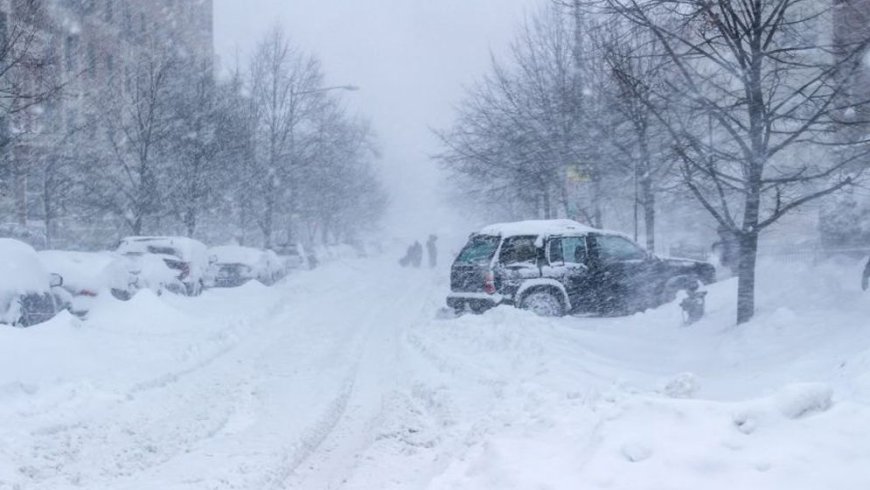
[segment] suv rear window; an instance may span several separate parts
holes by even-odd
[[[535,263],[537,259],[537,248],[535,244],[537,236],[516,236],[505,239],[500,254],[500,262],[504,264],[529,263]]]
[[[492,258],[498,246],[500,239],[499,237],[486,235],[476,235],[471,237],[469,241],[461,251],[456,260],[457,263],[474,264],[484,264],[489,262]]]
[[[587,256],[586,241],[584,237],[559,237],[550,239],[550,263],[566,263],[587,264]]]

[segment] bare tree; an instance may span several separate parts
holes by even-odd
[[[226,162],[225,155],[234,153],[244,141],[239,140],[237,114],[232,108],[234,94],[232,84],[222,85],[215,80],[210,65],[202,69],[180,75],[183,81],[175,95],[174,105],[176,124],[173,135],[169,140],[174,162],[168,171],[170,178],[169,196],[174,213],[182,223],[188,236],[194,236],[200,221],[200,217],[212,203],[221,182],[219,173]]]
[[[701,205],[725,228],[739,238],[740,246],[737,323],[747,322],[754,314],[755,271],[759,234],[788,213],[813,200],[830,194],[853,183],[859,171],[853,163],[867,152],[864,140],[852,138],[845,142],[837,130],[844,122],[844,112],[867,101],[843,101],[846,82],[859,67],[867,42],[863,38],[848,45],[835,45],[827,35],[834,9],[832,3],[813,0],[604,0],[595,3],[607,14],[618,15],[649,33],[675,72],[658,96],[668,100],[667,110],[654,113],[668,132],[682,162],[682,178]]]
[[[300,195],[301,210],[307,219],[309,235],[307,241],[315,242],[319,233],[322,243],[333,243],[343,240],[352,240],[367,227],[374,223],[383,212],[386,204],[386,198],[372,163],[379,155],[373,132],[368,122],[354,118],[348,118],[338,101],[334,99],[324,107],[315,120],[314,143],[305,159],[304,178],[300,181],[303,191]]]
[[[170,139],[177,134],[177,121],[173,104],[178,83],[176,58],[172,52],[156,48],[138,53],[136,59],[131,62],[129,78],[122,84],[111,81],[95,94],[97,118],[92,121],[90,131],[96,142],[105,142],[107,147],[88,169],[85,183],[90,205],[104,210],[124,222],[133,234],[140,234],[146,229],[146,221],[162,212],[168,184],[162,180],[167,174],[167,153]]]
[[[254,56],[250,71],[251,110],[255,139],[255,160],[258,166],[257,177],[258,193],[262,200],[262,209],[258,221],[267,247],[272,245],[276,224],[276,213],[283,208],[291,218],[296,211],[297,177],[298,155],[303,144],[301,133],[310,112],[316,110],[322,79],[319,63],[315,58],[296,52],[280,28],[276,27],[259,45]]]
[[[47,117],[53,117],[42,104],[58,96],[63,84],[54,68],[57,61],[51,49],[51,38],[45,34],[52,28],[52,21],[47,12],[45,2],[38,0],[19,0],[12,3],[9,13],[0,15],[0,151],[4,155],[0,164],[7,167],[6,174],[12,178],[11,186],[15,196],[17,221],[24,226],[27,222],[27,179],[32,170],[31,165],[40,158],[39,151],[34,151],[33,139],[39,132]]]
[[[460,107],[456,123],[452,129],[438,134],[447,149],[438,158],[448,168],[467,177],[474,193],[483,189],[488,198],[502,203],[505,196],[519,197],[534,214],[547,218],[563,215],[585,216],[587,220],[599,225],[601,220],[600,201],[601,166],[592,144],[598,124],[590,125],[589,119],[595,107],[579,62],[585,61],[585,53],[577,53],[574,20],[560,9],[550,6],[526,23],[512,46],[509,64],[493,61],[491,74],[469,92]],[[585,176],[572,182],[588,182],[586,203],[580,203],[580,196],[571,195],[569,174]]]
[[[611,106],[619,113],[618,122],[606,141],[617,150],[614,154],[623,156],[614,160],[626,166],[629,174],[633,176],[635,221],[635,231],[637,236],[637,208],[642,207],[646,246],[649,251],[656,251],[656,215],[657,195],[667,188],[674,167],[672,155],[666,143],[666,133],[654,114],[662,114],[666,109],[666,101],[656,93],[656,89],[666,82],[671,66],[664,57],[660,56],[659,45],[650,33],[624,21],[620,18],[614,17],[606,20],[593,34],[591,38],[608,69],[607,77],[611,82],[606,86],[612,91]]]

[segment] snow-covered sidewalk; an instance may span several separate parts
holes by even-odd
[[[0,329],[0,489],[436,488],[797,489],[870,489],[870,297],[859,291],[855,264],[763,266],[760,276],[759,314],[749,326],[733,327],[733,281],[712,286],[705,320],[684,328],[676,304],[633,317],[544,319],[509,308],[448,320],[436,319],[448,283],[445,271],[395,270],[392,263],[369,259],[344,261],[293,276],[271,288],[251,284],[236,290],[210,290],[199,298],[157,297],[145,291],[128,304],[105,298],[85,322],[64,315],[30,330]]]

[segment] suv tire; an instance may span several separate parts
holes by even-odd
[[[536,289],[525,294],[522,298],[519,304],[519,308],[530,311],[542,317],[559,317],[565,315],[564,307],[561,300],[554,294],[550,291],[545,289]]]

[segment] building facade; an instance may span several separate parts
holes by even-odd
[[[20,227],[47,226],[49,212],[45,202],[51,193],[45,170],[56,156],[58,148],[76,131],[96,131],[94,104],[111,91],[131,91],[131,78],[136,76],[136,64],[146,56],[172,56],[182,69],[212,73],[214,69],[212,0],[0,0],[0,63],[4,63],[24,52],[28,58],[0,83],[0,92],[18,91],[20,95],[0,101],[0,145],[4,147],[5,171],[1,178],[4,195],[0,197],[6,203],[0,228],[12,221]]]

